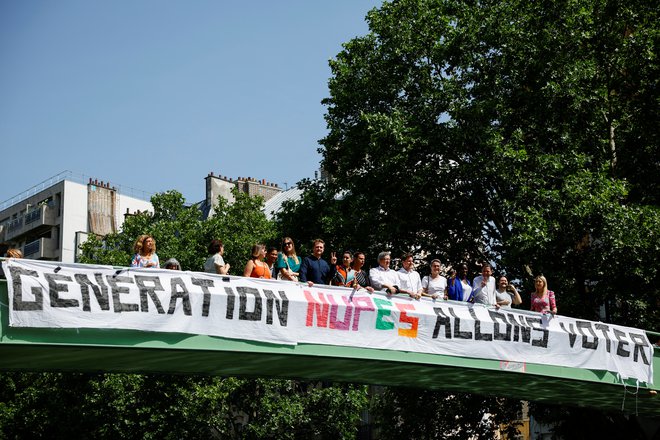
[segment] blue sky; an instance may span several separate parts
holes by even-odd
[[[128,188],[135,188],[152,193],[172,189],[180,190],[190,203],[204,198],[204,178],[210,171],[232,177],[253,177],[291,186],[304,177],[312,177],[319,166],[318,141],[327,133],[321,99],[328,96],[329,62],[341,49],[341,44],[369,31],[364,18],[367,12],[382,3],[374,0],[280,1],[168,1],[0,0],[0,149],[4,176],[0,191],[1,202],[62,171],[69,170],[76,176],[89,176]]]

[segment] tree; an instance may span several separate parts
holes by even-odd
[[[326,99],[328,131],[320,149],[328,181],[302,181],[303,199],[289,204],[278,220],[282,231],[300,231],[303,242],[318,234],[337,247],[365,248],[373,255],[384,248],[399,251],[421,251],[454,263],[492,261],[498,270],[524,282],[525,290],[531,290],[532,274],[544,273],[559,297],[561,313],[594,319],[601,303],[610,305],[609,321],[650,328],[660,327],[659,315],[647,312],[657,304],[659,272],[652,258],[659,251],[660,213],[657,195],[660,95],[657,83],[660,64],[654,55],[659,38],[657,10],[644,1],[625,3],[591,0],[542,3],[518,1],[401,0],[368,13],[370,34],[349,41],[331,63],[330,97]]]
[[[234,191],[235,200],[232,204],[220,196],[214,215],[207,219],[203,219],[200,211],[195,205],[187,206],[184,197],[176,191],[170,191],[152,196],[153,213],[146,212],[127,217],[120,232],[108,235],[102,238],[92,237],[81,246],[82,250],[81,262],[125,266],[129,264],[134,253],[133,244],[140,234],[151,234],[157,242],[157,252],[162,261],[171,257],[177,258],[185,270],[201,271],[208,255],[207,248],[212,239],[218,238],[223,241],[225,249],[224,259],[232,266],[231,274],[242,274],[242,269],[249,258],[252,244],[273,241],[275,232],[274,225],[267,219],[261,210],[263,206],[263,199]]]
[[[360,385],[323,385],[298,381],[162,375],[107,374],[4,373],[0,377],[0,438],[141,438],[167,439],[190,438],[285,438],[289,439],[324,438],[355,438],[362,409],[367,405],[367,389]],[[157,240],[157,252],[162,259],[176,257],[186,270],[201,270],[207,255],[207,246],[212,238],[221,238],[225,245],[225,258],[232,266],[231,273],[240,273],[254,243],[271,241],[274,237],[274,226],[262,213],[263,199],[235,192],[232,205],[220,197],[213,217],[203,220],[197,206],[187,206],[180,192],[171,191],[153,196],[154,212],[127,217],[121,231],[103,238],[92,237],[82,247],[82,262],[126,266],[131,260],[134,240],[141,234],[150,234]]]
[[[565,0],[559,2],[432,0],[402,0],[385,3],[368,14],[370,34],[350,40],[331,63],[332,75],[326,100],[328,132],[319,149],[327,181],[302,181],[303,199],[287,204],[277,223],[286,231],[301,231],[300,241],[319,235],[338,247],[362,248],[374,256],[379,250],[414,251],[454,263],[492,261],[499,271],[522,283],[525,291],[532,290],[532,275],[543,273],[558,296],[560,314],[596,319],[603,304],[610,322],[657,330],[660,274],[655,260],[660,250],[660,207],[658,202],[660,166],[660,102],[658,44],[660,40],[659,10],[649,1]],[[425,423],[401,407],[395,422],[407,427]],[[406,394],[392,389],[395,398],[406,402]],[[490,408],[500,414],[507,408]],[[387,411],[383,420],[393,420]]]

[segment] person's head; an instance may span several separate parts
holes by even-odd
[[[463,263],[459,265],[458,270],[458,276],[460,279],[464,279],[468,276],[468,272],[469,270],[467,264]]]
[[[388,269],[390,265],[391,257],[391,253],[386,251],[384,251],[378,254],[378,261],[379,265],[385,269]]]
[[[497,285],[500,290],[506,290],[508,286],[508,280],[506,276],[501,276],[498,278],[498,282]]]
[[[271,265],[277,261],[278,257],[278,249],[274,246],[272,246],[268,248],[266,256],[268,264]]]
[[[350,267],[353,260],[353,256],[351,252],[349,251],[344,251],[342,255],[342,265],[347,268]]]
[[[312,252],[315,257],[320,258],[324,251],[324,247],[325,243],[322,239],[317,239],[313,241],[313,252]]]
[[[256,244],[252,246],[251,255],[251,259],[258,259],[260,260],[264,258],[266,253],[265,246],[262,244]]]
[[[410,271],[414,269],[414,259],[412,254],[408,253],[402,255],[401,259],[403,268],[407,271]]]
[[[6,257],[11,258],[23,258],[23,254],[21,250],[16,248],[9,248],[6,253]]]
[[[293,240],[289,237],[285,237],[282,242],[282,249],[281,249],[284,255],[289,256],[295,256],[296,254],[295,244]]]
[[[441,262],[439,259],[435,259],[431,261],[431,274],[435,277],[439,275],[441,268]]]
[[[548,290],[546,278],[542,275],[540,275],[535,278],[535,285],[536,293],[539,294],[545,294]]]
[[[482,264],[481,273],[484,279],[485,278],[489,278],[492,274],[492,266],[488,263],[484,263]]]
[[[134,251],[137,253],[142,255],[150,253],[156,253],[156,241],[152,236],[147,234],[143,234],[138,237],[134,245]]]
[[[223,254],[224,250],[224,246],[221,240],[215,239],[213,239],[210,244],[208,248],[208,253],[212,255],[219,253],[221,255]]]
[[[174,258],[170,258],[165,262],[164,267],[165,269],[174,270],[182,270],[180,264],[177,259]]]
[[[359,270],[364,266],[366,258],[364,252],[359,251],[354,254],[353,267],[357,270]]]

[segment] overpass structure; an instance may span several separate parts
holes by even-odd
[[[654,347],[652,360],[654,375],[653,385],[639,386],[632,380],[623,381],[613,372],[535,363],[524,363],[394,350],[303,343],[288,345],[203,335],[103,328],[30,328],[10,326],[7,282],[0,279],[0,371],[35,371],[200,374],[231,376],[303,379],[414,387],[491,395],[555,404],[588,407],[608,411],[621,411],[642,416],[653,417],[660,415],[660,348]],[[656,340],[660,335],[651,333],[650,340]]]

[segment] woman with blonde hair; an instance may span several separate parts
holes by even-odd
[[[540,275],[535,278],[535,292],[531,294],[531,310],[540,313],[547,313],[549,312],[554,315],[557,313],[557,309],[554,291],[548,290],[546,278],[542,275]]]
[[[138,237],[134,245],[135,256],[131,262],[131,267],[140,267],[149,268],[151,267],[160,268],[159,261],[156,251],[156,241],[151,235],[143,234]]]
[[[262,244],[255,244],[252,248],[250,260],[246,264],[244,272],[244,277],[263,278],[270,279],[271,277],[270,269],[267,263],[263,261],[266,255],[266,247]]]
[[[278,254],[278,258],[276,264],[276,268],[278,272],[278,279],[293,281],[297,282],[299,273],[298,272],[302,261],[297,256],[294,241],[289,237],[285,237],[282,242],[281,252]]]

